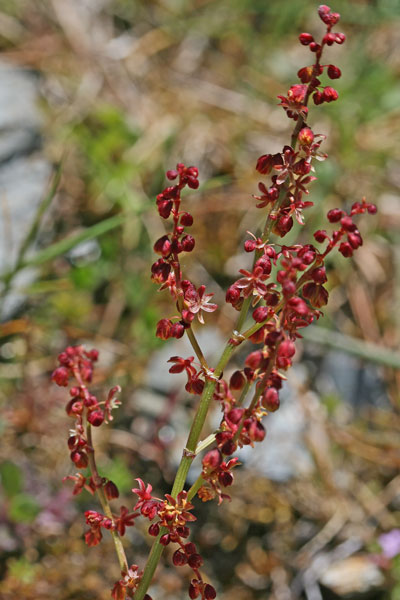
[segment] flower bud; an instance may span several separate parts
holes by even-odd
[[[321,49],[321,46],[315,42],[311,42],[309,46],[309,47],[311,51],[316,53],[317,52]]]
[[[198,569],[203,565],[203,561],[202,557],[198,554],[196,553],[192,553],[188,558],[188,562],[189,566],[193,569]]]
[[[228,289],[226,293],[226,302],[231,304],[234,305],[239,301],[240,297],[240,292],[239,288],[238,288],[233,285],[228,288]]]
[[[341,210],[337,208],[329,210],[327,214],[328,221],[332,223],[339,222],[344,214],[345,213]]]
[[[341,220],[340,222],[342,227],[347,231],[354,231],[356,230],[356,226],[353,222],[351,217],[347,215],[345,215]]]
[[[253,252],[256,247],[256,241],[252,239],[253,240],[246,240],[244,243],[244,250],[247,252]]]
[[[231,473],[227,471],[222,471],[224,472],[219,473],[218,478],[220,484],[225,487],[228,487],[233,484],[233,480],[234,480],[232,473]]]
[[[310,274],[312,278],[315,283],[324,284],[327,280],[326,271],[325,267],[320,267],[313,269]]]
[[[321,92],[317,90],[313,95],[313,100],[315,105],[319,105],[323,103],[325,101]]]
[[[223,455],[229,456],[233,454],[236,450],[237,448],[237,444],[232,440],[234,439],[229,439],[220,447],[221,451]]]
[[[154,523],[152,524],[151,524],[148,530],[149,535],[154,536],[152,537],[157,537],[160,531],[160,527],[159,527],[158,523]]]
[[[303,84],[308,83],[311,81],[313,74],[313,67],[311,66],[307,66],[309,67],[304,67],[299,70],[297,74]]]
[[[186,252],[190,252],[194,249],[195,245],[195,240],[191,235],[187,235],[182,238],[181,245],[182,243],[182,249]]]
[[[329,239],[329,237],[326,231],[327,230],[318,230],[314,233],[314,237],[317,242],[322,243],[327,239]]]
[[[188,560],[187,556],[179,549],[174,552],[172,559],[175,566],[182,566],[186,564],[187,564]]]
[[[324,101],[329,102],[330,102],[334,101],[338,99],[338,93],[335,89],[330,86],[326,86],[328,87],[325,87],[322,94]]]
[[[243,387],[245,383],[245,379],[244,375],[242,371],[236,370],[232,375],[230,379],[229,385],[230,389],[235,390],[241,390]]]
[[[184,334],[185,329],[183,324],[180,322],[176,322],[178,323],[174,323],[171,328],[171,336],[177,339],[181,338]]]
[[[253,420],[250,424],[248,428],[248,433],[251,440],[256,442],[260,442],[264,440],[266,433],[265,429],[261,422],[257,421],[258,420]]]
[[[230,410],[227,416],[227,418],[230,422],[234,424],[238,424],[242,418],[244,413],[244,409],[236,407]]]
[[[88,458],[85,452],[77,450],[74,450],[70,455],[71,460],[72,460],[77,468],[86,468],[88,465]]]
[[[312,35],[308,33],[301,33],[299,36],[299,40],[301,44],[306,46],[310,44],[310,43],[314,41],[314,39]]]
[[[269,312],[269,308],[265,306],[263,306],[255,309],[252,314],[253,318],[256,323],[260,323],[267,319]]]
[[[215,449],[211,450],[203,457],[202,462],[204,468],[207,469],[214,469],[220,465],[222,461],[222,457],[220,452],[217,448],[213,448]]]
[[[166,177],[170,180],[175,180],[177,178],[178,174],[179,173],[175,170],[168,170],[166,173]]]
[[[167,546],[170,542],[170,536],[167,532],[166,534],[162,535],[159,541],[163,546]]]
[[[190,532],[189,528],[186,526],[179,526],[176,528],[177,534],[181,537],[186,538],[189,536]]]
[[[216,597],[216,591],[212,585],[208,584],[206,584],[204,588],[204,596],[205,600],[214,600]]]
[[[295,345],[294,344],[291,340],[287,339],[286,339],[279,345],[278,352],[278,356],[284,356],[289,358],[293,357],[296,351]]]
[[[247,357],[245,361],[245,365],[253,369],[257,369],[260,365],[263,359],[263,356],[261,351],[257,350],[250,353]]]
[[[353,250],[349,242],[342,242],[339,247],[339,252],[345,257],[351,257],[353,254]]]
[[[161,319],[157,324],[156,333],[156,337],[160,338],[161,339],[166,340],[173,336],[172,329],[173,325],[171,321],[168,319]]]
[[[330,79],[337,79],[341,77],[341,71],[337,66],[330,64],[328,67],[327,73]]]
[[[63,387],[68,387],[69,371],[66,367],[60,367],[56,368],[53,372],[51,378],[58,386]]]
[[[279,395],[278,391],[274,387],[270,387],[263,392],[262,396],[261,403],[264,408],[270,412],[274,412],[279,409],[280,404]]]
[[[332,46],[335,42],[336,41],[336,37],[335,34],[331,33],[328,33],[324,35],[323,39],[323,43],[327,44],[328,46]]]
[[[349,242],[353,249],[357,249],[358,247],[362,245],[363,241],[360,234],[357,232],[353,233],[349,232],[351,233],[348,233],[347,238]]]
[[[182,226],[188,227],[192,225],[193,225],[193,218],[191,214],[186,212],[180,216],[180,222]]]
[[[110,500],[115,499],[119,497],[119,491],[116,485],[113,481],[109,480],[108,480],[104,487],[104,489],[107,499]]]
[[[104,415],[103,411],[99,409],[98,409],[89,413],[87,419],[89,423],[93,426],[97,427],[101,425],[104,421],[105,416]]]
[[[272,168],[273,164],[272,156],[271,154],[267,154],[259,157],[257,162],[256,169],[260,174],[269,174]]]
[[[310,146],[312,143],[314,139],[314,135],[311,129],[307,127],[303,127],[299,133],[298,138],[300,144],[306,146]]]
[[[184,545],[185,550],[186,554],[190,555],[196,553],[196,547],[194,543],[193,542],[189,542]]]

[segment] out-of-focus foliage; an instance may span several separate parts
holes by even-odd
[[[2,598],[78,600],[105,599],[118,570],[110,540],[91,550],[83,543],[84,510],[96,507],[90,496],[71,497],[71,486],[60,481],[71,472],[66,443],[69,421],[63,410],[63,394],[48,383],[56,356],[68,342],[99,347],[102,359],[95,384],[99,390],[117,382],[123,387],[123,405],[106,439],[97,440],[103,473],[119,484],[127,507],[135,503],[130,491],[136,476],[151,482],[159,496],[169,490],[192,402],[157,384],[158,371],[149,378],[146,365],[161,344],[153,335],[158,318],[172,311],[167,295],[158,294],[149,279],[153,240],[164,230],[154,209],[154,197],[164,184],[164,171],[180,161],[200,167],[201,188],[186,199],[195,218],[196,257],[186,262],[193,281],[200,272],[222,305],[225,287],[246,259],[240,247],[246,233],[260,217],[251,196],[258,187],[254,167],[259,154],[278,151],[287,140],[291,126],[277,103],[276,94],[285,93],[309,52],[296,41],[300,31],[320,32],[315,3],[308,0],[33,0],[3,0],[0,7],[0,59],[35,70],[40,79],[44,120],[42,153],[57,164],[62,157],[62,177],[58,192],[43,221],[36,252],[122,214],[121,225],[42,263],[36,281],[27,288],[25,305],[0,326],[1,486],[0,531]],[[356,391],[354,404],[344,402],[328,375],[320,373],[321,353],[303,343],[307,376],[290,387],[306,422],[302,434],[313,467],[307,476],[293,476],[283,483],[272,482],[253,468],[238,469],[230,503],[220,507],[195,501],[199,519],[192,533],[207,560],[205,570],[217,585],[221,600],[353,598],[399,599],[399,564],[376,567],[370,555],[379,554],[378,534],[399,527],[399,406],[395,391],[400,379],[390,368],[378,372],[381,402],[366,404]],[[341,13],[347,44],[329,49],[327,58],[342,68],[338,102],[309,110],[313,130],[327,135],[328,160],[319,166],[303,242],[313,230],[325,227],[324,216],[332,206],[348,205],[364,195],[379,206],[378,216],[360,223],[366,243],[353,262],[332,257],[329,276],[331,300],[323,326],[390,348],[398,347],[399,304],[400,124],[400,4],[398,0],[338,0],[331,6]],[[378,568],[378,582],[366,592],[325,584],[320,578],[330,564],[344,560],[356,581]],[[168,562],[162,568],[154,586],[154,599],[185,598],[185,569],[177,573]],[[148,539],[134,528],[128,540],[130,561],[144,565]],[[231,324],[232,313],[226,309],[207,322],[227,333]],[[356,362],[360,380],[372,370]],[[263,459],[268,462],[269,445],[266,439]],[[300,234],[297,226],[289,243]]]

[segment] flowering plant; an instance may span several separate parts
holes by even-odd
[[[170,373],[186,373],[186,392],[200,397],[171,492],[163,498],[154,497],[151,485],[137,478],[138,486],[132,490],[138,499],[131,512],[123,505],[117,515],[111,511],[109,501],[119,496],[116,484],[99,475],[90,429],[112,421],[112,410],[118,406],[118,387],[111,388],[106,401],[100,401],[88,389],[97,355],[95,350],[88,352],[81,347],[69,347],[59,357],[60,366],[53,373],[53,379],[59,386],[68,386],[71,378],[75,379],[66,411],[76,422],[68,441],[71,459],[78,469],[90,468],[90,477],[84,477],[80,472],[67,478],[74,481],[73,494],[79,494],[84,489],[99,496],[103,512],[87,511],[85,515],[88,528],[84,538],[90,547],[100,543],[105,528],[111,532],[121,568],[121,576],[112,589],[113,600],[132,598],[136,600],[151,599],[147,592],[164,547],[172,543],[176,545],[172,562],[177,566],[188,565],[193,572],[188,591],[190,599],[211,600],[217,596],[214,587],[204,580],[201,570],[203,561],[194,543],[188,540],[190,522],[195,521],[192,500],[197,494],[204,502],[216,498],[220,504],[229,497],[225,490],[232,485],[238,458],[232,456],[238,448],[262,441],[266,434],[262,418],[279,408],[279,394],[286,370],[291,366],[301,329],[316,321],[328,299],[325,259],[336,247],[346,259],[362,244],[362,238],[354,219],[357,215],[376,212],[376,207],[363,199],[354,203],[348,211],[337,208],[329,211],[327,217],[333,231],[319,230],[314,233],[315,243],[287,245],[269,240],[272,234],[283,239],[292,228],[295,221],[304,224],[304,210],[314,204],[306,199],[315,176],[314,160],[323,160],[328,156],[319,149],[326,136],[314,132],[308,122],[308,105],[311,98],[315,105],[338,100],[338,92],[319,79],[326,74],[332,81],[342,75],[337,65],[321,63],[324,47],[344,43],[345,34],[332,31],[341,16],[322,4],[317,13],[327,29],[318,43],[310,33],[302,33],[299,37],[301,44],[309,47],[315,62],[298,70],[299,83],[290,87],[286,96],[279,96],[280,104],[294,124],[290,145],[285,145],[280,153],[260,155],[256,165],[258,174],[271,177],[269,183],[262,181],[258,184],[259,195],[254,196],[258,209],[265,209],[265,223],[261,233],[250,235],[244,244],[245,251],[253,256],[252,265],[239,271],[239,276],[226,292],[226,300],[239,314],[216,366],[209,365],[196,338],[194,324],[196,319],[204,325],[204,314],[218,309],[204,285],[197,286],[184,276],[180,255],[194,251],[195,240],[188,230],[193,224],[193,216],[182,208],[184,188],[198,189],[198,168],[180,163],[165,174],[170,183],[157,197],[157,208],[160,216],[172,225],[170,230],[154,243],[154,252],[160,256],[150,269],[153,281],[169,291],[176,305],[175,314],[159,320],[155,334],[161,339],[180,338],[186,334],[193,348],[194,357],[172,356]],[[134,564],[129,566],[121,538],[140,516],[150,521],[149,533],[155,540],[144,571]],[[217,400],[222,410],[219,427],[201,442],[200,437],[212,399]],[[224,378],[224,371],[236,349],[246,341],[255,344],[247,354],[242,368],[235,371],[229,379]],[[185,489],[187,476],[195,457],[211,446],[202,459],[202,472],[189,490]]]

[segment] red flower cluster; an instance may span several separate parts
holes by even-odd
[[[192,214],[181,210],[181,192],[186,187],[198,189],[198,168],[178,163],[176,170],[167,171],[167,180],[178,182],[165,188],[157,197],[157,208],[161,217],[172,221],[172,229],[155,242],[154,251],[160,256],[152,266],[152,279],[170,292],[176,304],[178,314],[158,321],[156,334],[160,339],[179,338],[186,332],[199,362],[199,368],[195,366],[195,357],[171,356],[169,373],[186,373],[186,392],[202,395],[174,486],[180,489],[179,493],[160,499],[152,496],[152,486],[137,478],[138,487],[132,490],[139,498],[132,512],[122,506],[119,515],[114,515],[108,507],[108,500],[118,497],[118,490],[113,482],[98,476],[91,439],[91,426],[99,426],[112,419],[111,412],[119,403],[116,397],[119,387],[112,388],[106,401],[100,402],[86,387],[91,382],[97,351],[86,352],[81,346],[68,348],[59,357],[60,364],[51,377],[60,386],[68,386],[70,378],[76,379],[66,409],[68,414],[75,419],[75,426],[68,441],[72,461],[80,469],[90,466],[91,474],[87,478],[80,473],[66,478],[74,482],[74,495],[84,490],[99,493],[106,515],[91,510],[85,513],[88,530],[84,536],[88,545],[97,545],[102,538],[102,529],[112,531],[122,568],[121,577],[112,590],[113,600],[123,600],[134,597],[137,590],[140,598],[151,600],[144,587],[147,580],[135,564],[129,568],[118,541],[139,514],[151,521],[149,532],[161,545],[178,544],[172,558],[175,566],[189,565],[194,574],[189,587],[189,598],[211,600],[217,596],[214,587],[204,581],[200,572],[203,561],[194,543],[186,541],[190,533],[187,524],[197,519],[192,513],[192,494],[185,491],[180,477],[201,448],[209,446],[209,439],[199,444],[200,435],[211,399],[218,401],[222,412],[219,428],[211,435],[216,445],[203,456],[201,477],[193,487],[203,501],[218,498],[219,503],[230,497],[223,490],[233,484],[233,470],[238,464],[238,458],[231,455],[239,448],[262,441],[267,433],[262,418],[280,408],[279,394],[286,371],[292,364],[301,330],[317,320],[328,298],[325,258],[335,247],[346,258],[362,245],[362,237],[354,221],[356,215],[376,212],[376,206],[365,201],[355,202],[349,211],[336,208],[328,212],[328,220],[336,229],[330,234],[324,230],[315,231],[314,240],[326,246],[322,250],[309,243],[288,245],[269,242],[271,233],[283,239],[296,222],[303,224],[303,211],[313,204],[307,198],[310,184],[315,180],[314,161],[328,157],[319,150],[325,136],[315,133],[307,123],[309,101],[311,97],[316,105],[337,100],[338,94],[334,87],[322,85],[320,78],[325,72],[332,81],[341,77],[341,70],[333,64],[325,65],[321,62],[324,47],[345,42],[344,34],[331,31],[341,17],[324,4],[317,11],[327,30],[318,44],[310,33],[302,33],[298,39],[316,56],[314,64],[301,68],[298,73],[301,83],[291,86],[286,96],[278,96],[287,116],[296,121],[290,145],[285,145],[280,153],[260,155],[255,168],[259,174],[270,177],[270,181],[258,183],[257,208],[267,209],[264,230],[257,236],[250,232],[243,249],[253,257],[251,267],[240,269],[238,278],[227,290],[226,301],[240,312],[238,323],[215,369],[209,367],[192,330],[193,320],[204,323],[203,312],[212,312],[217,309],[204,285],[196,286],[182,275],[180,254],[194,250],[195,240],[186,230],[194,224]],[[253,343],[241,367],[236,369],[228,380],[223,378],[223,371],[236,346],[249,341]],[[248,329],[242,332],[246,316],[251,309],[252,321]]]
[[[94,365],[98,358],[98,350],[85,351],[82,346],[69,347],[57,357],[61,365],[52,372],[52,379],[57,385],[67,387],[70,379],[74,378],[77,384],[72,386],[69,391],[70,399],[66,406],[66,411],[69,416],[75,419],[75,428],[71,430],[68,445],[70,452],[70,458],[77,468],[83,469],[89,465],[88,453],[93,451],[88,442],[85,426],[86,423],[98,427],[112,419],[111,410],[121,404],[115,395],[120,391],[119,385],[111,389],[105,402],[99,402],[96,396],[89,392],[86,383],[91,383]],[[87,485],[78,474],[75,479],[76,484],[74,490],[75,495]],[[90,480],[89,487],[106,485],[107,481],[103,478],[100,483],[94,483]]]
[[[166,187],[157,197],[157,205],[160,216],[167,220],[171,215],[173,223],[173,230],[156,241],[154,245],[154,251],[161,256],[151,267],[153,281],[162,284],[160,289],[168,288],[172,296],[176,299],[180,317],[173,317],[174,321],[170,319],[161,319],[157,325],[156,335],[162,339],[167,339],[172,337],[179,338],[184,334],[185,329],[189,328],[196,315],[200,323],[204,324],[203,312],[214,312],[218,306],[210,301],[213,295],[205,293],[206,286],[202,285],[197,289],[188,279],[183,281],[179,257],[182,252],[190,252],[194,249],[195,239],[184,230],[193,225],[193,218],[191,214],[180,210],[181,200],[181,191],[187,186],[193,189],[199,187],[197,167],[185,167],[182,163],[178,163],[176,171],[166,171],[167,178],[171,180],[179,178],[177,185]]]
[[[121,572],[122,578],[114,584],[111,595],[114,600],[124,600],[128,597],[132,597],[140,582],[141,578],[143,574],[143,571],[139,571],[138,565],[133,564],[128,569]],[[149,594],[145,594],[144,600],[152,600]]]
[[[86,523],[91,527],[85,534],[85,541],[90,546],[95,546],[99,544],[102,538],[101,528],[117,531],[121,537],[124,535],[127,527],[134,526],[134,520],[140,513],[129,513],[128,509],[124,506],[121,506],[119,515],[112,515],[112,519],[96,511],[90,510],[85,512]]]
[[[186,524],[197,519],[191,512],[194,507],[188,499],[186,491],[181,491],[176,498],[166,493],[164,502],[152,496],[152,486],[138,478],[139,488],[135,488],[131,491],[136,494],[139,499],[133,510],[140,510],[141,514],[150,520],[158,519],[149,526],[149,534],[155,537],[161,535],[159,541],[164,547],[172,543],[178,544],[179,548],[173,553],[173,562],[175,566],[189,565],[194,572],[195,577],[191,582],[189,589],[189,597],[194,599],[201,595],[202,600],[211,600],[217,596],[215,590],[211,585],[204,582],[199,570],[203,563],[203,559],[197,551],[195,544],[186,540],[190,532]]]

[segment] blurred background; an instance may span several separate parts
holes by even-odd
[[[65,413],[66,394],[48,381],[58,353],[68,344],[83,344],[101,350],[94,389],[103,394],[115,383],[123,386],[122,403],[112,428],[103,427],[96,441],[101,472],[119,485],[123,503],[131,509],[135,476],[151,482],[157,496],[169,491],[193,409],[194,398],[183,394],[179,376],[166,376],[169,356],[192,354],[184,341],[161,343],[154,335],[157,320],[173,313],[169,297],[149,281],[153,242],[164,230],[155,209],[155,195],[165,186],[164,172],[179,161],[199,166],[201,187],[184,199],[195,220],[196,251],[185,260],[188,277],[198,284],[205,283],[223,309],[209,316],[198,335],[208,357],[221,347],[235,315],[224,303],[224,291],[249,260],[242,250],[247,229],[255,230],[261,216],[251,195],[257,192],[256,160],[260,154],[278,152],[288,140],[292,126],[275,98],[297,82],[296,71],[311,62],[308,49],[299,45],[297,35],[304,30],[319,36],[322,29],[314,1],[302,0],[2,0],[0,10],[0,270],[1,280],[0,385],[0,553],[1,597],[7,600],[103,600],[119,573],[110,538],[90,550],[83,542],[84,510],[99,508],[88,493],[73,499],[71,485],[60,480],[73,472],[66,443],[71,422]],[[336,0],[332,8],[343,15],[337,30],[346,32],[347,43],[327,49],[325,60],[342,68],[338,102],[309,110],[312,130],[328,136],[322,148],[330,158],[319,165],[304,229],[295,224],[289,240],[310,240],[313,230],[324,228],[327,209],[347,206],[364,196],[378,205],[378,215],[360,221],[364,244],[351,261],[337,254],[328,259],[330,302],[323,317],[299,343],[296,361],[286,384],[280,411],[268,417],[266,442],[239,456],[244,466],[236,470],[231,504],[202,503],[197,500],[192,536],[205,558],[204,572],[216,587],[220,600],[400,599],[400,475],[399,409],[400,231],[400,0]],[[169,547],[151,590],[154,600],[185,599],[191,570],[172,568]],[[149,543],[145,522],[126,534],[129,561],[143,566]]]

